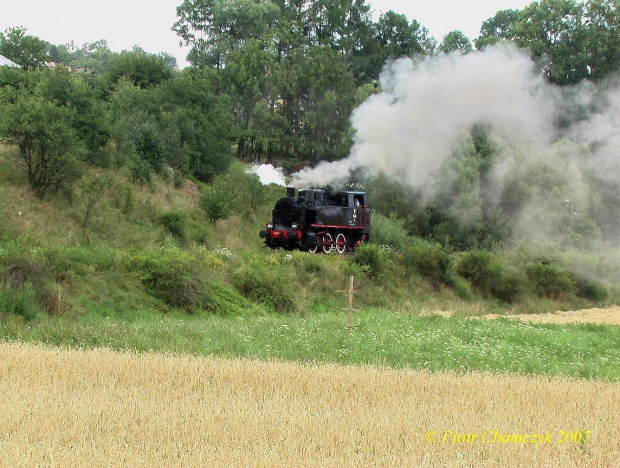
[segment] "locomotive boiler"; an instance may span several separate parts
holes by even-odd
[[[330,192],[320,189],[309,188],[301,189],[295,196],[295,189],[288,187],[287,196],[277,201],[272,212],[272,220],[267,225],[265,230],[260,231],[260,237],[264,239],[266,246],[272,249],[283,248],[287,250],[296,250],[329,253],[333,250],[340,254],[353,250],[363,242],[370,240],[370,218],[371,212],[367,193],[360,191],[346,191]]]

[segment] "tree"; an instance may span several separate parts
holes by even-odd
[[[482,50],[486,47],[497,43],[503,40],[512,41],[515,37],[514,26],[519,17],[520,10],[499,10],[494,17],[490,18],[483,22],[480,32],[480,36],[475,41],[476,49]]]
[[[215,224],[217,220],[226,218],[231,214],[235,205],[234,195],[235,193],[235,187],[230,187],[225,178],[219,178],[213,183],[205,188],[199,198],[199,205],[205,212],[207,218]]]
[[[84,215],[82,221],[82,227],[86,229],[94,212],[96,207],[100,200],[105,190],[110,184],[110,180],[105,176],[94,175],[89,177],[83,177],[80,182],[79,187],[78,197],[84,210]]]
[[[456,30],[450,32],[444,36],[443,42],[439,45],[439,51],[446,54],[457,51],[464,55],[473,51],[473,47],[471,41],[462,31]]]
[[[173,71],[168,60],[161,56],[148,53],[136,46],[133,51],[129,52],[125,51],[119,55],[110,59],[109,65],[108,78],[113,83],[118,82],[121,77],[125,77],[129,79],[137,86],[143,89],[158,85],[172,77]]]
[[[47,43],[34,36],[26,35],[26,30],[23,26],[6,29],[3,33],[0,33],[0,54],[6,57],[19,65],[26,70],[33,70],[38,68],[44,66],[47,60]]]
[[[525,8],[521,13],[515,25],[515,39],[518,45],[530,49],[533,58],[541,63],[549,80],[558,84],[564,84],[575,83],[589,76],[587,65],[587,32],[584,22],[584,5],[574,0],[543,0],[539,3],[534,2]]]
[[[616,0],[591,0],[587,2],[584,18],[588,43],[586,50],[587,69],[591,79],[600,79],[620,69],[620,3]]]
[[[79,162],[84,153],[84,148],[72,127],[73,114],[71,109],[59,107],[39,96],[24,94],[16,102],[6,105],[0,122],[0,137],[19,147],[18,166],[26,172],[29,183],[39,197],[43,197],[50,187],[63,188],[68,185],[79,176]]]
[[[193,46],[187,58],[193,65],[201,67],[205,66],[220,69],[224,67],[229,53],[251,39],[259,38],[272,29],[281,11],[278,6],[269,1],[257,2],[253,0],[185,0],[177,9],[178,21],[174,24],[173,29],[187,44]]]
[[[72,125],[77,135],[84,143],[89,152],[93,153],[102,150],[110,139],[109,125],[105,114],[106,106],[98,98],[97,91],[86,82],[82,74],[70,74],[67,68],[61,66],[53,69],[44,69],[40,71],[41,77],[36,89],[36,94],[55,104],[72,110],[73,121]]]
[[[106,40],[102,39],[91,43],[84,43],[81,47],[77,47],[73,42],[61,45],[55,45],[51,47],[49,52],[50,60],[56,63],[60,63],[72,69],[77,69],[97,75],[101,75],[105,73],[109,70],[109,61],[118,54],[110,50]]]
[[[377,37],[381,46],[384,51],[384,59],[391,58],[396,59],[402,56],[411,56],[415,54],[424,54],[426,50],[428,30],[424,28],[414,19],[409,23],[405,15],[398,14],[390,10],[386,13],[381,15],[377,24]]]
[[[143,90],[126,79],[120,81],[110,98],[110,112],[113,123],[112,130],[115,145],[120,154],[134,154],[157,170],[170,167],[185,173],[189,172],[200,180],[208,181],[227,170],[231,157],[231,143],[233,124],[230,112],[230,102],[227,96],[217,96],[215,90],[217,81],[213,76],[213,71],[188,68],[160,85]]]

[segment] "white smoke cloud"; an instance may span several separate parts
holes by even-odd
[[[570,130],[570,137],[576,140],[587,142],[593,149],[594,162],[593,166],[598,176],[603,180],[619,188],[620,181],[620,86],[617,85],[604,95],[605,101],[599,111],[592,114],[588,120],[573,126]]]
[[[563,210],[563,203],[574,207],[578,215],[601,203],[594,194],[602,192],[591,179],[592,171],[613,190],[620,191],[620,80],[608,85],[607,93],[587,81],[575,86],[562,88],[549,84],[527,55],[513,47],[503,45],[463,56],[457,54],[426,58],[417,63],[410,59],[401,59],[387,65],[380,79],[383,92],[372,96],[352,113],[351,122],[355,132],[354,143],[349,156],[345,159],[302,170],[292,176],[294,186],[339,186],[355,171],[370,175],[383,174],[422,191],[430,199],[436,191],[439,171],[466,140],[474,126],[482,125],[500,149],[484,190],[484,200],[501,202],[505,187],[518,176],[529,183],[530,199],[521,212],[512,213],[512,234],[556,238],[567,221],[568,210]],[[620,237],[618,223],[608,223],[608,238]],[[460,213],[462,219],[474,219],[480,206],[474,204],[469,212]],[[527,199],[521,198],[515,206]]]
[[[285,181],[282,168],[276,168],[269,164],[264,164],[260,165],[255,165],[246,172],[251,173],[258,175],[260,182],[264,185],[275,184],[281,186],[286,186],[286,181]]]
[[[554,89],[548,85],[527,56],[513,48],[504,46],[469,55],[449,55],[426,59],[416,64],[410,59],[401,59],[386,67],[381,77],[382,93],[372,96],[353,112],[351,121],[355,131],[355,143],[348,158],[332,163],[323,163],[312,169],[305,169],[292,176],[296,185],[324,185],[338,182],[347,177],[350,170],[362,168],[373,174],[382,173],[396,178],[415,187],[423,186],[451,154],[452,146],[462,132],[477,123],[491,123],[496,135],[513,146],[533,141],[549,143],[553,135]]]

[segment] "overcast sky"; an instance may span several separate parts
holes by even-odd
[[[78,46],[105,38],[111,50],[118,52],[131,49],[136,44],[151,53],[166,52],[177,57],[178,64],[184,67],[187,48],[180,48],[178,36],[170,30],[176,19],[176,8],[184,0],[0,0],[0,30],[15,26],[24,26],[29,34],[54,44],[66,44],[72,40]],[[406,15],[409,20],[415,19],[430,30],[430,34],[440,42],[445,34],[451,30],[460,29],[472,40],[477,37],[482,22],[502,9],[520,9],[532,2],[524,0],[479,0],[472,2],[461,0],[369,0],[376,21],[380,14],[392,10]]]

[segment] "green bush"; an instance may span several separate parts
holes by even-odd
[[[142,257],[134,257],[124,261],[125,267],[132,271],[136,270],[140,273],[142,282],[150,294],[172,307],[184,309],[189,312],[210,311],[223,314],[230,313],[241,313],[253,308],[252,305],[245,301],[243,297],[212,280],[208,276],[209,271],[200,259],[178,249],[171,248],[160,252],[151,252],[147,255]]]
[[[30,320],[36,317],[40,311],[40,307],[37,299],[37,295],[31,283],[26,283],[16,288],[7,283],[0,282],[0,317],[5,316],[10,314],[20,316],[26,320]]]
[[[303,259],[302,263],[305,273],[320,275],[324,273],[325,269],[325,265],[324,258],[320,255],[308,254],[303,256]]]
[[[455,270],[459,275],[468,280],[475,287],[484,294],[491,295],[505,302],[511,303],[519,299],[519,298],[526,289],[526,279],[522,272],[516,268],[506,264],[504,260],[491,252],[479,250],[473,250],[464,253],[459,257],[456,263]]]
[[[154,171],[150,163],[136,156],[134,156],[131,160],[129,167],[132,182],[137,182],[143,185],[151,187],[153,184]]]
[[[505,302],[510,303],[516,302],[522,295],[526,289],[526,280],[524,274],[517,268],[510,266],[504,266],[499,272],[498,276],[492,281],[491,288],[491,292],[493,296]]]
[[[36,258],[29,258],[23,255],[19,254],[11,258],[4,259],[5,266],[0,273],[0,282],[8,284],[15,291],[32,290],[38,307],[45,309],[48,312],[58,312],[59,304],[58,298],[54,291],[55,288],[54,281],[64,279],[64,274],[54,276],[52,269],[44,259]]]
[[[575,287],[575,291],[578,296],[583,298],[590,299],[597,302],[602,302],[606,300],[609,295],[609,293],[605,287],[597,281],[591,279],[578,277],[574,279]]]
[[[469,282],[463,278],[459,276],[455,276],[453,279],[453,283],[454,289],[458,297],[465,300],[470,300],[474,299],[474,294],[472,290],[471,286]]]
[[[177,211],[171,211],[163,213],[159,216],[159,221],[162,226],[171,234],[177,239],[181,241],[185,241],[187,237],[186,230],[186,217],[184,214]]]
[[[456,262],[455,269],[458,274],[471,282],[471,284],[480,289],[490,291],[491,286],[494,279],[499,273],[500,268],[498,264],[495,260],[494,255],[490,252],[479,250],[474,250],[463,253]]]
[[[355,256],[351,258],[353,263],[360,266],[369,276],[376,277],[380,276],[384,269],[384,262],[379,247],[374,244],[367,244],[359,247],[355,250]]]
[[[394,247],[399,250],[404,249],[408,242],[409,236],[407,231],[404,226],[404,220],[399,219],[393,214],[387,217],[379,213],[373,213],[372,220],[372,243],[379,245],[385,245]]]
[[[403,261],[408,272],[416,271],[431,282],[436,286],[440,284],[450,284],[452,281],[451,276],[452,260],[449,254],[439,245],[428,245],[420,244],[405,250],[403,256]]]
[[[555,264],[546,264],[542,262],[537,263],[526,266],[526,273],[528,278],[532,283],[536,291],[542,296],[554,299],[558,299],[564,296],[575,292],[575,285],[569,274],[561,267]]]
[[[296,301],[293,292],[296,286],[291,281],[289,275],[284,275],[278,270],[271,270],[251,265],[246,265],[233,274],[233,281],[238,291],[247,298],[253,301],[261,303],[269,307],[278,312],[294,312],[296,309]]]

